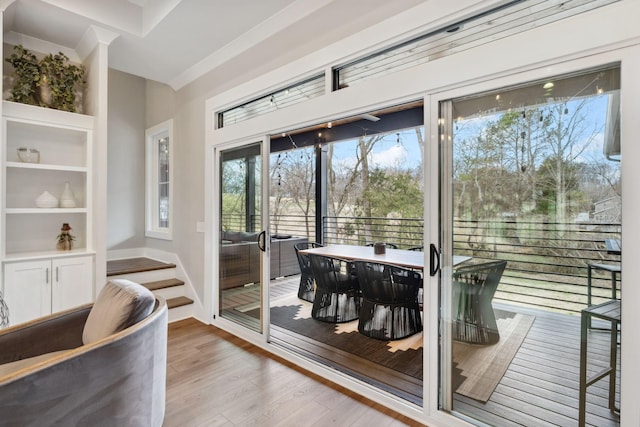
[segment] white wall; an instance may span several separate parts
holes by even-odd
[[[140,248],[145,246],[145,189],[144,185],[145,175],[145,123],[146,83],[145,79],[115,70],[110,69],[108,86],[109,90],[108,107],[108,141],[107,218],[107,250]]]
[[[174,119],[174,140],[173,177],[175,184],[173,196],[173,240],[146,238],[144,243],[147,247],[177,254],[200,300],[202,300],[204,293],[203,275],[204,271],[204,234],[196,231],[197,223],[204,221],[204,188],[203,184],[204,168],[204,102],[205,92],[193,99],[178,96],[169,86],[147,80],[146,92],[146,126],[150,127],[169,119]]]

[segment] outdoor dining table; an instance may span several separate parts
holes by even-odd
[[[349,261],[358,260],[386,263],[419,270],[424,270],[424,252],[398,249],[391,249],[387,248],[383,254],[376,254],[373,246],[345,245],[330,245],[326,246],[301,250],[300,253],[313,254],[341,258]],[[471,259],[471,257],[465,256],[453,255],[453,265],[455,266]]]

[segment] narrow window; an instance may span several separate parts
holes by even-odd
[[[168,120],[146,130],[146,230],[145,235],[149,237],[172,240],[172,189],[173,120]]]

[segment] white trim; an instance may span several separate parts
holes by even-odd
[[[205,236],[210,236],[205,238],[205,283],[211,283],[211,286],[204,285],[205,306],[209,307],[207,314],[208,323],[226,330],[235,330],[239,337],[247,333],[249,337],[255,335],[256,331],[250,331],[221,316],[219,310],[220,303],[219,292],[212,292],[215,284],[215,290],[219,289],[219,276],[212,274],[219,270],[220,251],[219,251],[221,238],[219,230],[221,229],[221,218],[218,214],[221,209],[220,197],[213,197],[214,192],[218,195],[221,189],[220,174],[220,152],[242,147],[251,144],[260,144],[262,153],[264,149],[264,136],[257,138],[252,138],[240,141],[235,141],[215,146],[207,146],[207,162],[205,166],[205,177],[209,178],[205,184],[205,201],[212,209],[205,209]],[[261,271],[261,278],[268,275],[268,271]],[[264,189],[264,177],[261,177]],[[264,334],[257,334],[263,337]],[[264,202],[262,205],[264,210]]]
[[[99,44],[109,46],[113,40],[120,36],[120,34],[110,31],[95,25],[90,25],[76,46],[77,55],[84,60],[95,48]]]
[[[265,251],[260,251],[261,263],[261,303],[263,308],[261,317],[262,325],[262,333],[263,339],[266,343],[270,335],[270,310],[265,308],[270,307],[269,290],[271,276],[270,271],[271,243],[270,235],[271,231],[269,226],[270,196],[270,171],[269,167],[270,163],[270,137],[266,135],[262,138],[261,149],[261,203],[261,231],[265,231],[264,239]]]

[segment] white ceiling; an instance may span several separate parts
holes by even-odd
[[[109,67],[115,69],[168,84],[176,90],[207,72],[217,68],[223,70],[228,62],[251,64],[258,51],[267,56],[271,67],[275,67],[332,43],[428,0],[14,0],[5,10],[3,26],[5,41],[23,44],[28,47],[45,41],[74,51],[91,25],[107,30],[117,36],[109,46]]]

